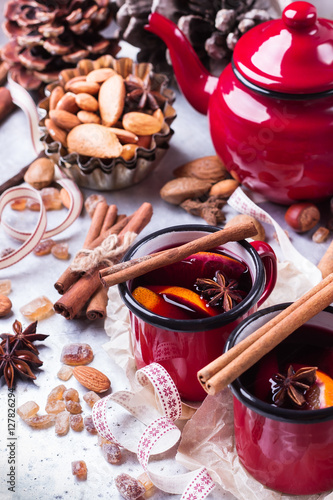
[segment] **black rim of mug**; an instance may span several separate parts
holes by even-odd
[[[244,247],[252,258],[256,272],[256,276],[251,289],[245,299],[231,310],[220,315],[206,318],[191,320],[184,320],[165,318],[149,311],[138,303],[132,296],[127,282],[118,284],[118,288],[123,301],[133,314],[154,326],[173,331],[184,332],[197,332],[215,329],[221,327],[234,321],[252,308],[259,300],[263,292],[265,284],[265,271],[261,260],[256,250],[246,241],[242,240],[237,243]],[[123,261],[130,260],[138,248],[156,237],[167,233],[176,232],[215,232],[221,230],[220,227],[201,225],[189,225],[168,227],[154,232],[144,237],[130,248],[124,256]]]
[[[332,420],[333,416],[333,407],[315,410],[298,410],[279,408],[271,405],[260,400],[251,394],[240,381],[238,377],[229,387],[236,398],[247,407],[259,414],[272,419],[291,423],[304,424],[312,424]],[[234,346],[238,338],[249,325],[264,315],[283,310],[288,307],[291,303],[281,303],[258,311],[242,321],[233,331],[230,335],[226,343],[224,350],[225,352]],[[323,311],[333,314],[333,307],[329,306]]]

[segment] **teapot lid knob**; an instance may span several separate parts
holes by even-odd
[[[317,17],[317,11],[314,5],[304,1],[295,1],[284,9],[282,17],[285,24],[288,28],[297,29],[301,29],[310,27],[316,23]]]

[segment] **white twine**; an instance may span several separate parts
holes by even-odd
[[[102,243],[102,244],[94,249],[82,249],[78,251],[70,267],[72,271],[79,272],[85,272],[94,267],[98,266],[101,262],[105,262],[106,265],[111,265],[116,259],[124,254],[136,238],[137,234],[133,232],[126,232],[123,237],[123,242],[119,246],[119,240],[118,235],[114,234],[109,235]]]

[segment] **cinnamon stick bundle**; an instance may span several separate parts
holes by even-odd
[[[200,238],[196,239],[178,247],[174,247],[154,254],[144,256],[140,258],[114,266],[106,268],[100,271],[100,278],[104,286],[109,287],[114,285],[142,275],[159,268],[179,261],[197,252],[208,250],[231,241],[237,241],[254,236],[257,232],[252,221],[251,221],[228,227]]]
[[[106,303],[107,294],[98,291],[101,284],[99,277],[99,271],[107,265],[101,261],[97,266],[82,275],[69,287],[58,301],[54,305],[55,312],[61,314],[67,319],[72,319],[80,314],[82,310],[87,309],[90,319],[97,317],[103,317],[106,313]],[[102,202],[97,205],[96,212],[99,207],[99,212],[95,217],[95,221],[102,231],[104,226],[104,233],[96,237],[97,232],[93,227],[93,220],[85,241],[86,248],[92,249],[96,247],[96,242],[103,241],[110,234],[118,234],[120,238],[130,231],[139,234],[151,219],[153,211],[150,203],[144,203],[131,217],[120,217],[115,219],[111,214],[111,209],[106,206],[98,207],[106,203]],[[111,221],[115,221],[115,225],[108,227]],[[104,213],[104,218],[100,215]],[[96,238],[90,241],[92,237]],[[108,220],[104,223],[107,218]]]
[[[226,387],[263,357],[298,328],[328,306],[333,300],[333,274],[330,275],[295,302],[238,344],[198,372],[198,379],[208,394],[213,395],[217,393]]]

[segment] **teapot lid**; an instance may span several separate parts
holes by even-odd
[[[287,6],[283,11],[282,18],[263,23],[253,28],[243,35],[237,43],[234,51],[233,60],[234,67],[248,81],[268,90],[292,94],[308,94],[324,92],[333,89],[333,22],[326,19],[317,19],[317,11],[313,5],[304,1],[295,1]]]

